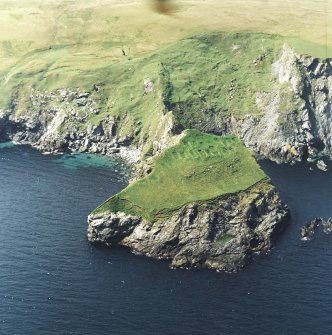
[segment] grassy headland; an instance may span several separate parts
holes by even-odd
[[[277,79],[272,75],[271,66],[279,57],[286,38],[280,36],[258,33],[240,33],[208,32],[188,37],[152,52],[135,55],[128,54],[116,60],[93,52],[93,44],[89,49],[91,53],[78,52],[80,45],[60,45],[45,49],[31,51],[7,70],[0,74],[0,110],[13,109],[16,117],[35,112],[30,98],[34,91],[49,92],[65,88],[79,88],[84,91],[90,91],[100,110],[98,115],[92,114],[88,116],[87,122],[79,125],[81,132],[90,124],[97,125],[110,115],[117,120],[122,120],[120,136],[128,136],[145,145],[144,150],[147,155],[153,146],[152,140],[160,129],[160,121],[167,112],[172,112],[178,130],[194,128],[206,132],[213,132],[213,128],[225,118],[232,116],[238,119],[250,114],[260,115],[263,111],[256,105],[256,96],[258,92],[271,92]],[[144,89],[144,80],[152,82],[153,89],[147,93]],[[96,83],[103,89],[97,93],[92,90]]]
[[[249,150],[245,148],[241,141],[232,136],[221,137],[213,135],[204,134],[194,130],[188,130],[185,137],[181,139],[179,144],[166,150],[162,155],[155,159],[152,172],[146,177],[132,184],[97,208],[94,212],[123,212],[145,218],[151,222],[166,217],[187,203],[204,201],[228,194],[236,193],[247,189],[267,177],[259,167]]]
[[[107,115],[126,120],[121,136],[132,135],[133,128],[143,140],[157,131],[160,119],[166,111],[172,111],[179,128],[198,128],[203,131],[209,131],[214,121],[225,116],[241,117],[247,114],[259,114],[255,101],[255,93],[259,91],[269,91],[273,82],[270,65],[279,55],[282,44],[287,41],[299,51],[319,56],[330,55],[329,3],[310,0],[293,0],[286,4],[280,0],[271,1],[255,0],[244,2],[239,0],[231,1],[207,0],[203,1],[173,0],[176,10],[165,16],[151,9],[149,0],[132,1],[108,0],[82,1],[52,0],[10,0],[0,4],[0,110],[15,109],[15,115],[25,115],[32,109],[30,97],[33,89],[43,92],[66,88],[78,88],[91,91],[94,84],[101,84],[103,93],[93,96],[99,106],[102,113],[89,116],[89,122],[98,125]],[[155,89],[149,94],[144,94],[143,83],[146,78],[152,81]],[[260,32],[278,34],[272,35],[252,32]],[[225,33],[212,33],[221,30]]]
[[[143,136],[156,129],[163,114],[167,111],[172,111],[177,124],[182,128],[198,128],[204,132],[210,129],[209,119],[213,123],[214,119],[232,115],[239,118],[247,114],[259,114],[255,101],[255,94],[260,91],[270,91],[274,80],[271,71],[271,64],[278,58],[284,39],[275,35],[240,33],[205,33],[184,39],[151,53],[136,57],[130,56],[122,56],[121,61],[114,62],[92,55],[76,55],[74,46],[59,46],[44,50],[36,50],[28,54],[0,76],[0,109],[7,109],[15,104],[15,114],[26,114],[30,109],[32,90],[42,91],[54,91],[58,89],[79,87],[83,90],[91,91],[94,84],[102,86],[102,92],[94,97],[102,111],[98,116],[90,115],[89,122],[97,124],[108,115],[127,119],[127,133],[138,128]],[[153,84],[153,91],[145,95],[143,82],[148,78]],[[92,60],[88,62],[79,61],[86,56]]]

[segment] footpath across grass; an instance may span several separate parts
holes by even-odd
[[[240,140],[233,136],[218,136],[205,134],[195,130],[188,130],[186,135],[178,145],[168,149],[160,156],[155,159],[153,169],[150,175],[132,184],[97,208],[94,213],[109,212],[121,212],[145,218],[150,222],[154,222],[166,217],[176,210],[189,203],[209,200],[223,195],[236,193],[247,189],[267,177],[257,164],[250,150],[246,149]]]

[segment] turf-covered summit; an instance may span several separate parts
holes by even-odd
[[[166,217],[176,210],[189,203],[210,200],[225,195],[243,191],[267,178],[256,162],[249,150],[245,148],[241,141],[233,136],[226,136],[222,137],[205,134],[195,130],[188,130],[185,135],[177,145],[168,149],[160,156],[155,159],[152,172],[146,177],[130,185],[120,193],[111,198],[95,210],[95,213],[108,212],[120,212],[144,218],[151,222]]]

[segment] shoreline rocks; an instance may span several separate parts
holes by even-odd
[[[55,92],[45,92],[33,91],[30,97],[32,109],[27,111],[25,116],[15,116],[15,110],[0,113],[0,141],[10,140],[17,144],[28,144],[36,148],[42,152],[51,153],[87,152],[105,155],[116,155],[134,165],[140,161],[142,154],[142,146],[133,143],[133,137],[128,136],[122,137],[118,137],[117,130],[121,125],[121,121],[115,120],[112,116],[108,115],[103,118],[98,125],[94,124],[88,120],[88,116],[94,115],[98,115],[100,111],[90,92],[70,91],[72,90],[63,89]]]
[[[318,160],[316,165],[318,169],[319,169],[325,172],[328,171],[328,167],[324,161],[322,160]]]
[[[316,218],[312,220],[311,220],[307,223],[301,227],[300,236],[301,234],[301,240],[306,241],[311,240],[314,236],[317,230],[317,229],[322,228],[325,234],[326,233],[327,234],[332,232],[332,218],[325,219],[321,218]]]

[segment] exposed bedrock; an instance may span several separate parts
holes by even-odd
[[[284,162],[293,162],[316,156],[320,152],[324,151],[327,155],[331,155],[332,149],[332,115],[331,111],[332,93],[332,59],[321,60],[306,56],[297,56],[289,46],[284,46],[280,59],[272,65],[272,71],[277,80],[275,87],[270,93],[258,92],[256,96],[256,105],[263,111],[263,116],[249,116],[242,120],[232,120],[233,131],[242,138],[246,145],[251,148],[257,153],[279,163]]]
[[[327,234],[331,233],[332,231],[332,218],[325,219],[323,218],[316,218],[312,220],[311,220],[301,227],[301,238],[303,241],[307,241],[312,239],[317,229],[322,228],[323,231]]]
[[[118,244],[128,247],[135,252],[156,258],[169,259],[173,267],[186,268],[207,268],[231,272],[236,271],[246,265],[253,255],[270,251],[276,240],[285,228],[288,222],[289,212],[287,207],[280,199],[272,185],[263,182],[242,193],[226,196],[210,201],[188,204],[165,219],[152,223],[142,218],[130,216],[124,213],[113,213],[91,214],[88,220],[88,238],[90,242],[106,244],[111,247]]]
[[[141,154],[141,145],[132,146],[133,136],[121,134],[120,127],[126,127],[125,120],[116,119],[110,115],[105,116],[97,125],[89,121],[88,116],[98,115],[100,112],[98,105],[93,99],[90,92],[71,91],[70,89],[63,89],[55,92],[43,92],[33,91],[30,97],[31,107],[23,114],[18,114],[16,110],[16,106],[14,102],[11,110],[0,112],[0,140],[11,140],[19,144],[29,144],[44,152],[54,153],[61,152],[87,152],[104,154],[108,155],[115,154],[119,154],[131,162],[135,163],[140,160]]]

